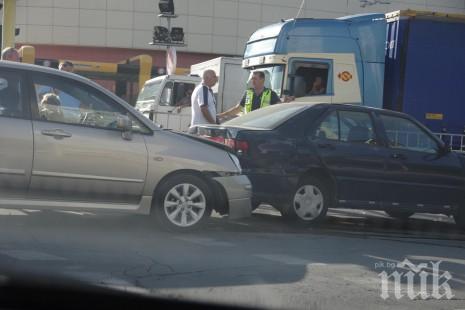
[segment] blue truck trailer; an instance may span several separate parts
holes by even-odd
[[[350,103],[389,109],[405,112],[415,117],[436,133],[456,135],[462,139],[462,148],[465,122],[465,16],[439,13],[405,10],[384,14],[368,14],[349,16],[336,19],[296,19],[288,20],[259,29],[249,39],[244,54],[243,67],[253,70],[260,69],[266,73],[268,86],[274,89],[280,95],[287,93],[296,96],[296,101],[313,102]]]
[[[463,134],[465,129],[465,19],[438,15],[414,16],[408,16],[398,18],[395,16],[391,19],[387,19],[387,43],[385,66],[384,97],[384,107],[386,108],[405,112],[419,119],[432,130],[436,132],[457,133]]]

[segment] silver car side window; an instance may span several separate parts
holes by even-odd
[[[35,76],[33,80],[39,117],[42,121],[58,122],[62,123],[107,129],[116,129],[118,116],[122,114],[127,114],[125,109],[115,104],[110,100],[106,100],[106,96],[101,96],[97,93],[85,87],[71,81],[43,76]],[[132,118],[133,122],[134,131],[141,131],[142,127],[136,119]]]
[[[23,117],[24,115],[22,100],[21,95],[21,79],[19,74],[11,72],[0,72],[0,116],[7,117]]]

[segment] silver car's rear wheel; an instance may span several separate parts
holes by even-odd
[[[310,221],[314,220],[320,216],[324,209],[324,197],[320,189],[313,185],[304,185],[299,188],[294,195],[293,206],[295,214],[301,219],[305,221]]]
[[[207,204],[205,195],[200,188],[193,184],[187,183],[182,183],[175,186],[169,190],[165,197],[163,205],[165,214],[170,222],[175,225],[181,227],[188,227],[193,226],[201,220],[206,210]]]

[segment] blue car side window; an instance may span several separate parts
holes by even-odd
[[[403,149],[413,151],[424,152],[433,154],[437,152],[438,147],[437,142],[428,135],[412,121],[403,118],[385,115],[381,115],[381,119],[383,123],[388,139],[388,143],[389,147],[397,149]]]
[[[318,139],[329,140],[339,140],[339,130],[338,117],[337,112],[331,112],[320,124],[316,131],[315,130],[314,138]]]

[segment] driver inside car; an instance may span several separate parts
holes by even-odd
[[[39,110],[40,115],[43,119],[51,121],[62,122],[64,121],[64,117],[62,108],[60,100],[58,96],[52,93],[49,93],[44,95],[40,103]]]

